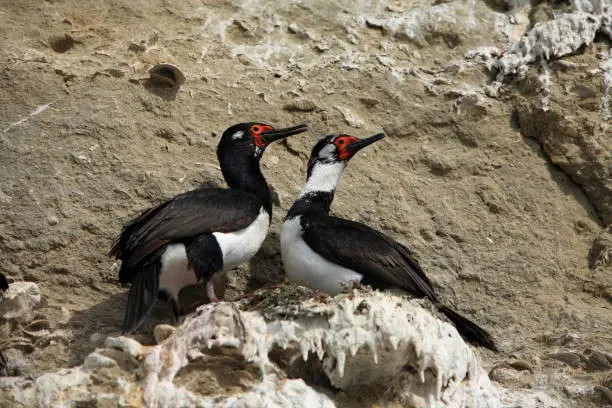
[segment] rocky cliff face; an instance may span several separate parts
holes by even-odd
[[[612,72],[610,1],[537,2],[453,1],[418,2],[370,1],[262,1],[102,2],[10,2],[0,6],[2,48],[0,108],[0,160],[5,175],[0,180],[0,266],[11,282],[28,281],[38,284],[42,301],[37,309],[18,318],[3,316],[0,341],[13,376],[0,379],[0,400],[27,405],[35,395],[54,395],[108,406],[141,404],[143,362],[125,357],[105,341],[119,332],[127,290],[116,285],[116,270],[105,254],[122,224],[146,207],[204,182],[223,184],[214,153],[219,134],[230,124],[253,119],[280,125],[308,122],[313,131],[268,149],[262,168],[277,194],[272,231],[258,256],[226,278],[227,299],[284,279],[277,240],[280,221],[303,185],[306,158],[318,137],[335,131],[364,136],[383,130],[389,137],[352,161],[338,192],[332,211],[378,228],[411,247],[444,299],[493,333],[503,350],[497,355],[464,347],[489,374],[495,391],[538,394],[548,404],[593,407],[609,399],[610,379],[612,272],[610,252],[612,140],[609,94]],[[184,365],[186,394],[190,380],[207,397],[239,394],[258,405],[256,390],[263,370],[246,363],[226,363],[220,356],[213,365]],[[314,375],[328,380],[312,386],[310,368],[274,362],[278,398],[304,398],[345,407],[356,402],[354,391],[338,386],[334,374]],[[177,88],[168,88],[150,78],[149,69],[160,62],[178,65],[186,80]],[[154,324],[171,320],[161,304],[135,340],[152,345]],[[347,354],[345,374],[352,376],[376,366]],[[184,291],[188,305],[202,288]],[[388,400],[421,404],[407,395]],[[234,312],[253,324],[261,317]],[[57,406],[54,399],[45,399],[40,406]],[[382,400],[378,397],[362,400],[371,405]],[[75,387],[58,384],[59,375]],[[200,317],[178,329],[182,333]]]

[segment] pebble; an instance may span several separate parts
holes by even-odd
[[[93,333],[90,337],[90,344],[91,344],[95,347],[99,347],[103,345],[104,345],[106,337],[104,334],[100,333]]]
[[[595,371],[606,371],[612,369],[612,365],[610,360],[606,354],[595,350],[593,350],[592,353],[588,359],[585,369],[590,372]]]
[[[288,31],[294,34],[296,34],[300,32],[301,31],[299,27],[296,23],[290,23],[288,26]]]
[[[338,106],[333,107],[338,110],[342,115],[346,124],[352,127],[357,128],[362,128],[364,125],[364,121],[349,108]]]
[[[371,28],[382,28],[384,25],[384,20],[375,18],[367,18],[366,21],[366,25]]]
[[[67,324],[70,320],[72,318],[72,314],[69,310],[69,309],[63,306],[62,305],[60,309],[61,313],[61,317],[58,323],[63,324]]]
[[[30,282],[14,282],[4,294],[3,300],[0,304],[0,317],[7,320],[12,319],[26,319],[32,314],[33,310],[39,306],[41,301],[41,292],[39,287],[36,283]]]
[[[288,104],[284,106],[284,110],[290,111],[294,111],[309,112],[317,109],[317,105],[313,101],[309,99],[299,99]]]
[[[59,222],[58,218],[57,217],[52,215],[53,216],[49,216],[47,219],[49,225],[54,226],[58,224]]]
[[[126,337],[123,336],[119,337],[108,337],[105,342],[105,348],[111,348],[121,350],[129,355],[134,358],[138,358],[142,352],[142,345],[137,341],[133,339]]]
[[[140,53],[146,51],[146,47],[144,44],[132,41],[132,42],[129,43],[128,50],[133,52]]]
[[[532,366],[527,362],[523,360],[517,360],[513,361],[503,361],[494,365],[489,372],[489,376],[492,376],[494,372],[500,368],[511,368],[517,371],[528,371],[532,373],[534,372]]]
[[[578,367],[583,360],[584,357],[577,353],[571,352],[561,352],[548,354],[545,357],[549,359],[553,359],[564,363],[574,368]]]
[[[2,352],[5,359],[7,363],[6,371],[8,376],[22,376],[27,374],[31,371],[22,351],[14,348],[8,348]]]
[[[87,356],[83,364],[83,368],[86,370],[94,370],[98,368],[105,367],[112,367],[117,366],[117,362],[111,358],[107,357],[96,352],[94,352]]]
[[[324,42],[323,42],[315,45],[315,49],[319,52],[323,52],[328,50],[331,48],[329,44]]]

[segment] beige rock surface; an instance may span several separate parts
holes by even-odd
[[[492,332],[503,350],[498,355],[476,350],[486,370],[503,360],[529,362],[534,371],[498,368],[493,380],[517,392],[542,387],[568,406],[593,407],[603,404],[609,370],[586,372],[586,362],[574,368],[544,355],[574,352],[589,360],[590,350],[611,353],[610,262],[589,263],[591,248],[610,220],[610,83],[609,2],[545,2],[537,9],[518,1],[505,8],[488,1],[399,2],[389,1],[214,1],[149,2],[60,0],[44,2],[5,2],[0,5],[0,87],[0,214],[0,267],[10,280],[38,283],[44,303],[34,327],[3,327],[0,334],[22,354],[27,373],[45,385],[62,368],[78,366],[108,336],[118,336],[128,290],[116,284],[116,268],[105,254],[122,224],[145,208],[204,182],[223,184],[214,151],[220,134],[230,124],[254,119],[280,125],[308,122],[312,131],[271,147],[263,158],[263,171],[278,195],[271,233],[257,257],[227,277],[226,297],[236,296],[283,278],[278,242],[279,223],[303,185],[307,154],[318,137],[335,131],[364,136],[383,131],[389,137],[351,161],[333,205],[333,213],[377,227],[411,247],[444,300]],[[558,51],[539,54],[551,59],[543,64],[526,52],[515,77],[511,71],[499,82],[496,69],[529,29],[578,11],[594,21]],[[170,63],[181,68],[187,80],[176,90],[156,88],[148,81],[150,68],[159,63]],[[153,326],[172,322],[166,305],[159,305],[136,338],[142,344],[154,344]],[[213,370],[209,377],[222,382],[235,374]],[[99,378],[114,378],[120,368],[108,366]],[[15,387],[25,387],[23,380],[15,379]]]

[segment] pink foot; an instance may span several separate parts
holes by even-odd
[[[329,303],[327,302],[331,301],[332,297],[329,293],[317,291],[316,291],[312,294],[312,298],[317,301],[324,303]]]
[[[219,300],[216,295],[214,289],[214,284],[212,278],[207,281],[206,286],[206,291],[208,298],[211,303],[215,303],[220,301]]]
[[[359,290],[363,288],[361,282],[358,280],[354,280],[350,281],[350,282],[352,286],[352,289],[359,289]]]

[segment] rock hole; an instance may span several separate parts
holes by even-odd
[[[409,364],[407,364],[403,366],[403,370],[413,375],[417,375],[418,373],[417,369],[411,365]]]
[[[55,36],[50,38],[48,42],[51,48],[56,52],[60,53],[64,53],[73,48],[76,42],[73,38],[66,34],[67,35],[61,36]]]
[[[150,81],[155,85],[165,88],[172,88],[181,86],[184,83],[186,78],[179,68],[173,65],[169,64],[158,64],[149,70],[150,77]]]
[[[288,378],[293,379],[301,378],[307,384],[311,386],[320,387],[336,392],[340,391],[338,388],[334,387],[325,373],[322,361],[318,359],[316,353],[309,352],[307,361],[304,361],[299,350],[291,348],[287,349],[283,349],[275,344],[269,354],[270,360],[279,366],[286,373]],[[330,368],[331,370],[335,369],[335,366]]]

